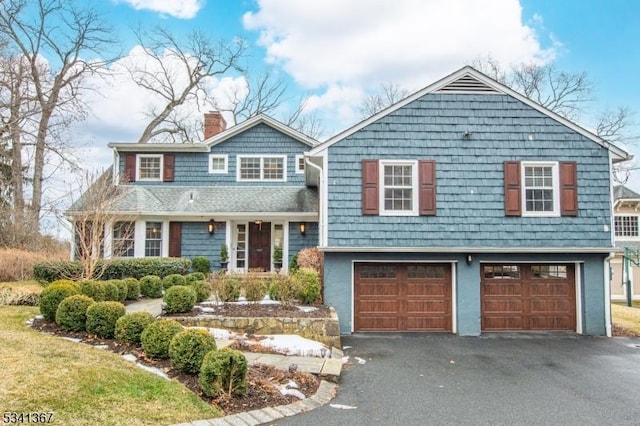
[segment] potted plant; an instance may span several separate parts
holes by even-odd
[[[226,270],[228,267],[228,248],[226,244],[222,244],[220,250],[220,263],[221,269]]]
[[[277,246],[274,246],[273,257],[273,261],[274,269],[275,269],[277,273],[282,267],[283,262],[282,261],[283,253],[282,249],[279,245],[275,245]]]

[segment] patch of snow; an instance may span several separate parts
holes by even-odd
[[[225,329],[209,328],[208,330],[209,332],[215,339],[220,340],[230,340],[236,337],[238,335]]]
[[[285,396],[293,396],[301,400],[302,400],[306,399],[306,397],[303,393],[296,389],[292,389],[280,388],[280,393]]]
[[[342,357],[342,364],[345,364],[349,362],[349,356],[346,356]]]
[[[44,318],[45,317],[41,314],[37,315],[34,318],[34,319],[39,320],[43,320]]]
[[[207,307],[199,307],[199,309],[200,313],[207,314],[215,313],[216,312],[215,308]]]
[[[354,358],[358,363],[359,364],[364,365],[362,364],[366,364],[367,361],[359,357],[354,357]]]
[[[94,348],[101,350],[105,350],[109,348],[108,347],[107,345],[94,345]]]
[[[343,350],[352,349],[352,346],[343,346],[342,350],[343,348]]]
[[[287,384],[284,385],[285,388],[294,389],[298,389],[299,387],[297,383],[292,380],[289,380]]]
[[[358,408],[356,406],[352,406],[340,404],[330,404],[330,407],[340,409],[342,409],[349,410]]]
[[[122,356],[123,359],[130,362],[135,362],[137,361],[137,357],[135,355],[131,354],[126,354]]]
[[[74,338],[63,336],[62,338],[69,341],[76,343],[80,343],[82,340],[78,338]]]
[[[309,306],[298,306],[297,308],[301,311],[307,313],[313,312],[318,310],[318,308],[317,307]]]
[[[272,350],[276,352],[291,356],[310,356],[324,358],[330,356],[330,350],[322,343],[301,337],[297,335],[265,335],[263,339],[256,342],[251,342]]]

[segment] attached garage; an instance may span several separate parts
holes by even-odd
[[[452,285],[451,264],[419,263],[364,263],[354,263],[354,331],[429,331],[452,332]]]
[[[566,330],[576,331],[576,294],[574,265],[570,264],[483,264],[481,268],[481,331]]]

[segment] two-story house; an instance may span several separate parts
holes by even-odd
[[[165,144],[110,143],[114,152],[113,183],[127,187],[111,207],[122,218],[106,228],[105,254],[106,258],[141,257],[187,257],[204,256],[209,258],[213,269],[220,269],[220,254],[222,245],[228,246],[228,270],[240,272],[251,269],[270,271],[274,269],[274,253],[277,247],[283,254],[283,271],[287,270],[290,258],[302,248],[316,246],[318,239],[318,197],[316,189],[304,184],[305,160],[303,154],[315,145],[315,141],[271,118],[261,115],[227,129],[225,120],[219,112],[205,114],[205,140],[201,143]]]
[[[614,204],[613,208],[614,220],[614,234],[615,246],[620,250],[611,261],[612,274],[611,279],[611,298],[618,301],[627,300],[628,294],[627,285],[630,285],[632,300],[640,300],[640,268],[635,262],[640,261],[637,256],[640,252],[640,229],[639,225],[640,213],[640,195],[623,185],[614,186]],[[626,248],[629,259],[625,265],[624,258]]]
[[[319,182],[320,202],[320,247],[324,254],[324,302],[337,308],[343,333],[370,331],[440,331],[474,336],[489,331],[563,330],[592,335],[610,334],[609,258],[613,249],[611,164],[630,158],[625,151],[467,66],[314,147],[309,153],[308,183]]]

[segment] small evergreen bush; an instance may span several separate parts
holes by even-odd
[[[241,291],[241,283],[239,279],[235,276],[231,275],[227,276],[223,275],[219,275],[217,279],[214,283],[217,293],[219,299],[224,302],[229,302],[236,301],[239,299]]]
[[[173,286],[179,285],[183,286],[186,284],[186,280],[184,276],[182,275],[176,274],[172,274],[167,276],[162,280],[163,288],[166,290]]]
[[[318,272],[310,268],[301,267],[300,269],[293,274],[291,278],[294,287],[297,291],[296,296],[303,304],[313,304],[319,301],[321,288],[320,287],[320,280]]]
[[[196,293],[196,303],[199,303],[209,299],[211,295],[211,287],[207,282],[203,281],[195,281],[188,284],[188,286],[192,288]]]
[[[116,322],[115,331],[115,337],[117,341],[139,345],[141,341],[141,335],[145,328],[155,321],[153,315],[147,312],[136,312],[126,314],[118,319]]]
[[[193,272],[185,276],[186,281],[187,283],[191,283],[197,281],[203,281],[206,279],[206,275],[204,273],[200,272]]]
[[[115,325],[118,319],[126,314],[125,306],[122,303],[114,301],[106,301],[102,302],[97,302],[89,307],[87,310],[87,319],[86,326],[87,332],[95,334],[100,337],[105,338],[113,338],[115,331]]]
[[[40,311],[46,321],[54,321],[55,319],[57,309],[59,305],[66,297],[81,293],[77,285],[70,281],[61,281],[52,283],[43,289],[40,295]]]
[[[196,304],[196,292],[193,288],[186,286],[173,286],[168,289],[165,294],[163,299],[166,305],[165,308],[165,312],[169,314],[190,312]]]
[[[204,329],[189,328],[179,332],[171,340],[169,350],[169,355],[172,365],[178,370],[185,373],[196,374],[199,372],[205,354],[216,349],[216,343],[214,337]]]
[[[141,341],[143,349],[146,355],[152,358],[161,359],[169,357],[169,345],[174,335],[183,330],[182,324],[174,320],[161,319],[153,322],[145,328],[141,335]]]
[[[247,361],[244,355],[240,352],[229,348],[219,350],[211,351],[206,354],[203,360],[198,378],[198,383],[204,394],[210,397],[215,397],[221,394],[225,394],[228,396],[240,396],[245,394],[247,390],[247,384],[246,380],[247,370]]]
[[[115,284],[118,290],[118,297],[117,301],[119,301],[123,304],[126,299],[128,294],[128,287],[127,283],[123,280],[117,279],[113,279],[108,281],[114,284]]]
[[[64,298],[57,308],[55,320],[57,325],[64,330],[69,331],[84,331],[86,328],[86,315],[87,309],[96,301],[85,295],[78,294]]]
[[[297,282],[293,280],[290,276],[284,275],[274,275],[271,279],[268,292],[271,299],[279,301],[286,305],[293,304],[298,293]]]
[[[151,298],[158,298],[162,297],[162,289],[163,291],[162,281],[160,277],[155,275],[149,275],[140,279],[140,289],[142,295]]]
[[[81,280],[80,283],[82,294],[86,295],[90,297],[97,302],[104,301],[106,296],[106,290],[103,282],[92,280]]]
[[[193,258],[191,262],[192,264],[192,268],[194,272],[198,272],[203,274],[207,274],[209,273],[211,268],[210,261],[207,257],[202,256],[198,256],[194,258]]]
[[[136,278],[130,277],[123,280],[127,286],[127,295],[126,299],[129,300],[135,300],[139,297],[140,293],[140,286],[139,282]]]
[[[104,298],[105,301],[120,301],[120,291],[118,287],[112,279],[108,281],[101,282],[102,286],[103,286],[105,295]]]

